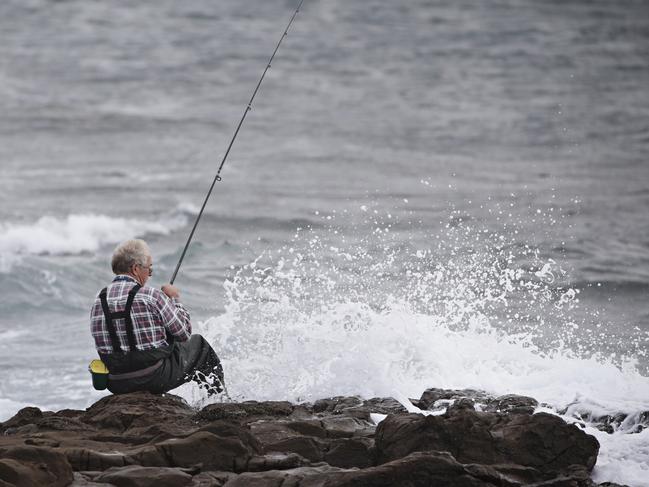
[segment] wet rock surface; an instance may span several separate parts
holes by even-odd
[[[497,486],[594,487],[589,473],[596,462],[599,446],[594,437],[550,414],[533,413],[538,404],[532,397],[515,396],[492,397],[482,391],[429,389],[413,405],[436,412],[432,415],[408,413],[403,405],[391,398],[334,397],[299,405],[278,401],[211,404],[198,411],[176,396],[139,393],[105,397],[85,411],[48,412],[26,407],[0,426],[0,485],[149,486],[235,487],[240,486],[324,487],[331,486]],[[387,416],[377,427],[372,421],[372,413]]]
[[[448,451],[460,462],[488,465],[511,463],[536,469],[542,473],[560,472],[573,465],[579,465],[591,470],[596,462],[599,446],[595,438],[586,434],[574,425],[568,425],[559,417],[544,413],[532,415],[513,415],[479,412],[468,409],[452,407],[442,416],[423,416],[418,414],[396,415],[390,416],[379,425],[376,432],[376,449],[378,462],[385,462],[402,458],[413,452],[424,451]]]

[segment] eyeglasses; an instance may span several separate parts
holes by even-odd
[[[153,272],[153,266],[152,264],[148,266],[140,265],[142,264],[136,264],[143,268],[148,270],[149,277],[150,276],[152,276]]]

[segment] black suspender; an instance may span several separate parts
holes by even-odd
[[[130,291],[128,296],[124,313],[125,313],[125,319],[127,335],[130,351],[137,351],[133,324],[131,314],[131,310],[134,299],[136,294],[141,287],[138,283]]]
[[[119,346],[119,342],[113,322],[113,316],[110,312],[107,301],[107,288],[103,288],[100,294],[100,298],[107,328],[109,332],[111,344],[113,349],[113,353],[121,353],[121,347]]]
[[[137,350],[133,324],[131,314],[131,310],[135,296],[141,287],[138,283],[129,292],[126,304],[124,311],[111,313],[107,301],[107,288],[104,288],[99,295],[101,302],[114,354],[124,354],[119,341],[113,320],[125,318],[125,325],[127,338],[130,351],[133,352]]]

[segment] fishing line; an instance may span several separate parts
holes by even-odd
[[[293,14],[286,28],[268,62],[261,76],[247,105],[231,140],[208,192],[193,226],[169,284],[174,283],[180,268],[199,222],[216,183],[222,180],[220,175],[232,147],[249,111],[251,111],[253,102],[268,70],[270,69],[273,60],[283,40],[288,34],[288,32],[294,20],[299,12],[304,0],[301,0]]]

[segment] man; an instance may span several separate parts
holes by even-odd
[[[97,297],[91,312],[91,330],[99,356],[109,370],[108,389],[115,394],[145,390],[154,393],[166,392],[192,379],[207,390],[209,396],[221,392],[224,383],[221,364],[214,350],[202,336],[191,334],[190,315],[180,302],[178,289],[171,285],[165,285],[159,290],[145,285],[154,270],[150,249],[143,240],[129,240],[117,246],[112,257],[112,269],[116,276],[108,287],[102,290]]]

